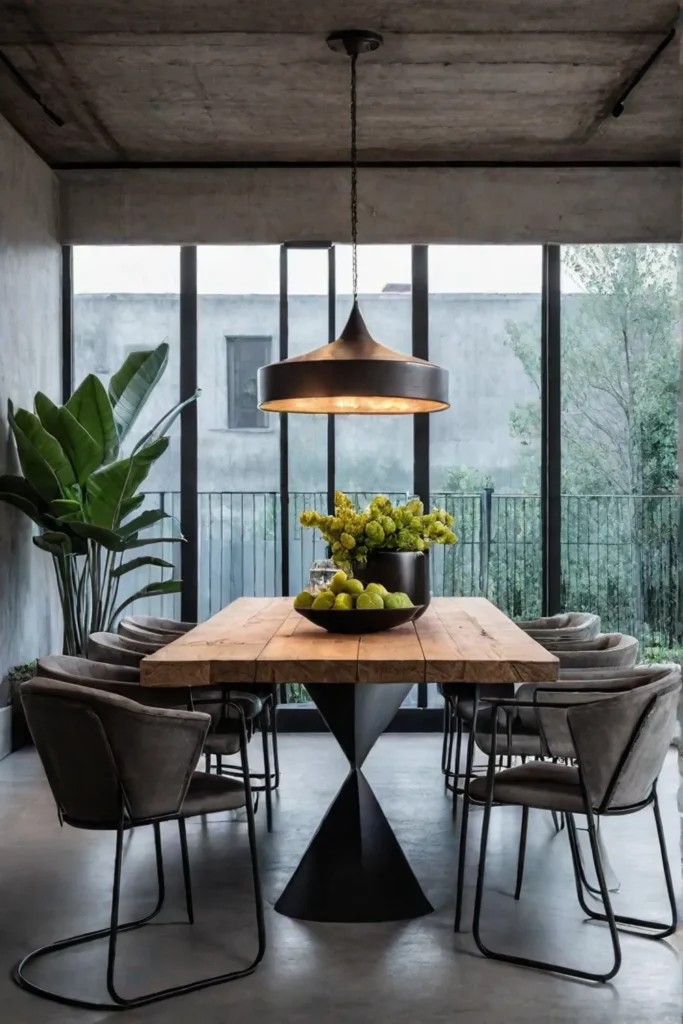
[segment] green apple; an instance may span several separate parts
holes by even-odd
[[[363,585],[361,581],[354,578],[345,580],[342,591],[355,597],[363,593]]]
[[[383,598],[387,596],[388,592],[386,588],[381,584],[377,583],[370,583],[366,586],[365,591],[367,593],[375,593]]]
[[[397,593],[387,594],[383,601],[384,608],[390,610],[398,610],[403,607],[401,594]]]
[[[352,595],[345,593],[339,593],[336,597],[333,607],[333,610],[345,611],[353,609],[353,599]]]
[[[366,592],[359,595],[357,599],[356,606],[357,610],[378,610],[384,608],[384,603],[382,598],[379,594]]]
[[[328,591],[323,591],[316,596],[311,607],[314,610],[319,611],[317,610],[326,611],[331,610],[335,602],[335,595]]]
[[[330,581],[329,588],[332,593],[336,595],[341,593],[347,580],[347,575],[344,571],[337,571]]]
[[[414,606],[412,601],[406,593],[402,592],[398,592],[396,596],[398,596],[401,600],[401,607],[409,608]]]
[[[310,608],[314,602],[314,596],[308,591],[304,590],[297,595],[294,600],[294,608]]]

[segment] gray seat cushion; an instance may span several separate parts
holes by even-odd
[[[204,753],[229,756],[238,753],[240,749],[240,736],[238,732],[233,729],[227,728],[228,723],[221,723],[216,730],[209,732],[205,741],[204,748]]]
[[[186,818],[197,815],[214,813],[237,809],[246,806],[246,796],[244,786],[238,781],[229,777],[199,772],[195,772],[192,777],[181,809],[181,815]]]
[[[577,813],[584,813],[585,805],[579,781],[579,774],[576,768],[540,761],[500,771],[494,778],[493,798],[495,803],[509,804],[562,812]],[[470,782],[470,796],[481,803],[486,801],[487,785],[487,777],[477,777]]]

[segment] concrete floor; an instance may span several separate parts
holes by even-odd
[[[382,737],[367,762],[366,773],[436,911],[433,915],[408,923],[364,926],[307,924],[282,917],[271,909],[344,775],[346,763],[331,737],[319,735],[282,736],[283,782],[276,809],[274,835],[266,835],[264,814],[258,813],[269,944],[264,964],[252,978],[127,1013],[130,1022],[247,1022],[370,1024],[430,1024],[452,1018],[464,1024],[565,1024],[681,1024],[681,938],[657,943],[624,934],[622,970],[612,985],[596,986],[481,959],[469,934],[480,812],[473,811],[465,934],[453,936],[452,925],[456,838],[439,770],[440,738],[434,735],[389,735]],[[114,849],[112,836],[59,827],[41,767],[33,750],[23,750],[0,763],[0,1019],[3,1024],[55,1024],[104,1021],[116,1016],[58,1006],[22,992],[9,979],[9,969],[21,955],[38,944],[106,924]],[[161,924],[120,938],[118,984],[125,995],[244,964],[254,947],[245,825],[218,815],[188,826],[195,895],[195,926],[185,925],[176,826],[164,827],[168,897]],[[609,960],[609,942],[603,926],[584,923],[573,891],[566,835],[555,836],[548,813],[531,813],[525,887],[520,905],[512,901],[519,811],[510,807],[493,813],[484,931],[496,945],[594,968]],[[651,917],[666,913],[651,814],[604,822],[604,837],[622,892],[615,899],[619,908]],[[65,953],[34,969],[36,977],[91,998],[103,997],[104,945]],[[140,829],[130,839],[124,869],[124,914],[138,914],[155,901],[152,829]],[[677,772],[672,752],[660,785],[674,873],[680,890],[679,822],[675,799]]]

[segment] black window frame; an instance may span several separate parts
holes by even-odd
[[[561,549],[561,413],[560,390],[561,342],[560,245],[542,245],[541,404],[542,609],[545,616],[560,611]],[[197,479],[198,465],[197,403],[190,403],[181,413],[180,432],[181,529],[186,540],[181,549],[181,573],[184,583],[181,604],[181,618],[192,621],[198,618],[199,535]],[[190,397],[197,389],[197,246],[180,246],[180,399]],[[336,337],[336,292],[335,247],[331,242],[313,243],[283,243],[280,248],[280,338],[275,347],[279,360],[288,357],[288,253],[295,248],[316,248],[328,250],[328,342]],[[412,279],[411,283],[413,355],[429,359],[429,309],[428,244],[412,245]],[[73,391],[74,329],[73,304],[73,246],[62,246],[62,391],[64,402]],[[280,509],[281,593],[289,594],[289,499],[287,414],[280,414]],[[429,458],[430,418],[425,413],[413,416],[413,491],[424,500],[429,501]],[[401,709],[391,727],[398,731],[431,731],[441,728],[442,710],[427,707],[427,684],[418,684],[418,707]],[[304,705],[281,708],[281,727],[305,731],[325,729],[316,708]],[[329,415],[327,434],[327,502],[331,510],[335,487],[335,417]],[[267,428],[227,427],[231,430],[259,430]],[[246,339],[250,336],[226,335],[226,341],[230,338]]]

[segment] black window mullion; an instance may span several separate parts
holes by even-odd
[[[327,420],[327,503],[329,516],[334,514],[334,503],[336,468],[336,449],[335,416],[328,413]],[[336,337],[336,255],[334,246],[330,245],[328,252],[328,342],[334,341]]]
[[[289,456],[288,433],[288,414],[280,412],[280,497],[281,563],[281,594],[286,597],[290,591],[289,540]],[[288,359],[288,336],[289,332],[288,315],[288,253],[286,245],[280,247],[280,320],[279,361]]]
[[[543,253],[541,358],[541,415],[542,422],[541,483],[542,547],[542,611],[544,615],[553,615],[561,610],[561,273],[561,248],[557,245],[544,245]]]
[[[412,355],[422,359],[429,359],[429,298],[428,275],[428,245],[412,245],[412,281],[411,288],[412,310]],[[430,423],[429,414],[425,413],[413,414],[413,486],[414,492],[424,504],[426,510],[430,508],[430,478],[429,465]],[[418,683],[417,703],[419,708],[428,708],[428,683]]]
[[[198,599],[198,527],[197,408],[196,402],[192,402],[182,410],[180,421],[180,501],[181,527],[185,542],[181,547],[181,576],[183,580],[181,599],[181,619],[194,622],[199,618]],[[197,389],[197,246],[180,246],[180,401],[192,397]]]
[[[61,247],[61,342],[62,376],[61,382],[62,394],[62,402],[66,404],[73,391],[73,366],[74,344],[73,329],[74,325],[73,308],[73,248],[67,244]]]

